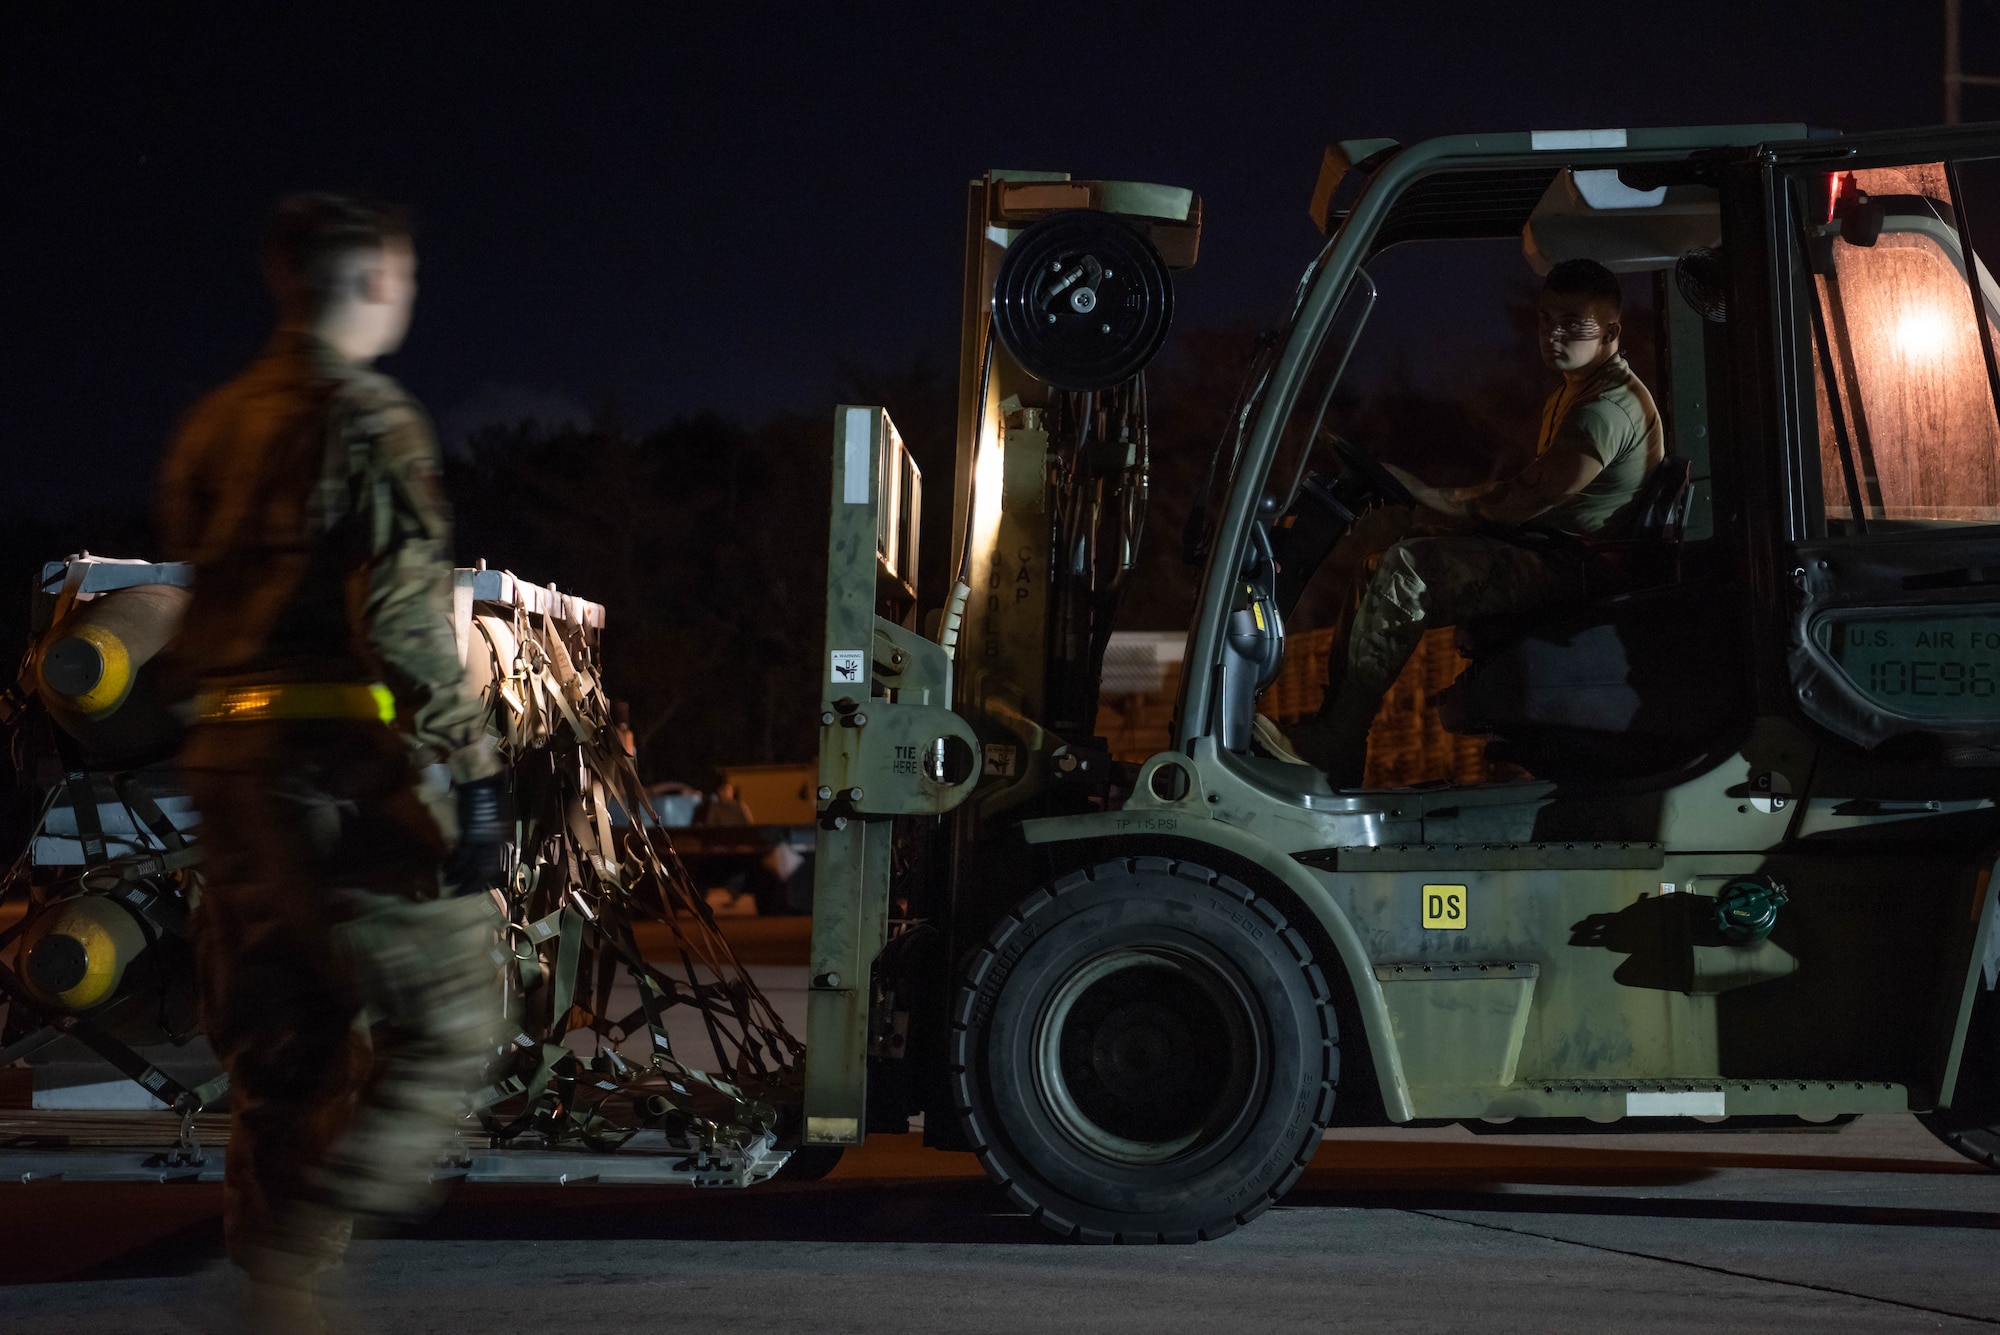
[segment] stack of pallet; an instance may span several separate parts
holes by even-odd
[[[1327,677],[1327,662],[1333,641],[1333,630],[1329,628],[1290,634],[1286,638],[1284,656],[1278,676],[1260,696],[1257,703],[1258,712],[1287,727],[1315,713],[1320,705]]]
[[[1428,633],[1381,707],[1371,732],[1365,780],[1369,787],[1395,787],[1437,780],[1477,784],[1485,779],[1484,738],[1455,736],[1444,729],[1436,699],[1467,665],[1457,653],[1450,629]],[[1171,746],[1170,725],[1180,682],[1180,663],[1161,659],[1156,678],[1124,680],[1108,671],[1096,726],[1115,759],[1140,762]],[[1334,632],[1330,628],[1289,635],[1280,675],[1258,700],[1259,711],[1287,728],[1317,711],[1323,691]]]
[[[1172,746],[1171,723],[1181,680],[1181,664],[1177,662],[1163,664],[1158,684],[1135,690],[1105,690],[1101,693],[1096,732],[1105,739],[1111,755],[1116,760],[1140,763]]]
[[[1100,683],[1100,704],[1095,731],[1106,740],[1109,751],[1116,760],[1140,763],[1171,747],[1171,725],[1181,680],[1181,662],[1185,649],[1184,635],[1173,632],[1125,632],[1113,633],[1104,653]]]
[[[1451,629],[1428,632],[1382,705],[1370,732],[1364,784],[1375,789],[1441,780],[1465,783],[1480,783],[1486,776],[1483,737],[1460,737],[1444,729],[1437,699],[1468,664],[1456,651]]]
[[[1383,703],[1370,732],[1364,782],[1370,788],[1397,787],[1438,780],[1477,784],[1486,777],[1482,737],[1452,735],[1443,725],[1437,699],[1467,665],[1456,650],[1451,629],[1428,632]],[[1260,698],[1258,710],[1286,727],[1317,711],[1324,688],[1327,658],[1334,642],[1332,627],[1289,635],[1280,675]]]

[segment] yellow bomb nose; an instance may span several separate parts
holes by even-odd
[[[123,702],[130,687],[133,670],[129,651],[120,636],[101,626],[85,625],[51,645],[41,659],[41,678],[48,689],[65,698],[86,715],[104,714]]]
[[[41,915],[24,936],[20,957],[23,980],[42,1002],[73,1012],[91,1009],[114,997],[130,963],[148,944],[143,929],[128,911],[102,896],[88,895],[52,906]]]

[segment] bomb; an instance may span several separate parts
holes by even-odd
[[[86,894],[47,907],[34,918],[24,935],[19,957],[21,977],[39,1001],[54,1009],[75,1013],[90,1012],[121,993],[129,969],[150,944],[148,928],[134,912],[106,895]]]
[[[129,1043],[180,1042],[195,1030],[196,1019],[190,947],[180,902],[140,884],[105,891],[91,890],[32,909],[13,962],[30,999],[50,1013],[88,1016],[104,1031]]]
[[[190,598],[189,590],[163,583],[117,589],[78,603],[42,636],[32,663],[33,687],[53,721],[97,758],[133,764],[168,754],[177,744],[182,725],[168,706],[180,694],[171,684],[170,662],[161,655],[177,634]]]

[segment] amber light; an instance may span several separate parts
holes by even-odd
[[[1895,331],[1896,349],[1907,359],[1936,361],[1948,353],[1952,339],[1949,314],[1936,307],[1927,305],[1907,312],[1898,321]]]
[[[1818,281],[1854,453],[1857,478],[1869,517],[1912,522],[1990,523],[2000,519],[2000,434],[1967,280],[1933,222],[1921,227],[1893,216],[1872,245],[1854,245],[1837,236],[1832,242],[1833,274]],[[1949,196],[1940,171],[1922,167],[1898,170],[1896,179],[1860,179],[1886,173],[1836,173],[1830,185],[1834,210],[1847,194]],[[1822,455],[1829,517],[1851,517],[1824,384],[1820,390]]]

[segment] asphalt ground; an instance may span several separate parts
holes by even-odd
[[[1301,1183],[1280,1205],[1232,1236],[1196,1247],[1094,1248],[1062,1243],[1027,1220],[965,1155],[923,1150],[918,1136],[873,1138],[819,1184],[775,1183],[741,1192],[643,1188],[460,1186],[424,1225],[358,1243],[333,1289],[348,1330],[405,1334],[471,1331],[909,1332],[1410,1330],[1415,1331],[1906,1331],[2000,1326],[2000,1178],[1961,1160],[1908,1117],[1867,1117],[1840,1132],[1543,1137],[1475,1136],[1459,1128],[1354,1132],[1327,1139]],[[225,1331],[234,1274],[221,1255],[219,1185],[56,1184],[0,1185],[0,1333]],[[771,924],[730,932],[761,976],[787,983],[800,926]]]
[[[426,1225],[357,1244],[336,1290],[351,1330],[420,1333],[564,1328],[601,1332],[1258,1331],[1327,1330],[1728,1331],[1969,1329],[2000,1324],[2000,1178],[1959,1161],[1907,1118],[1874,1118],[1840,1133],[1560,1138],[1473,1137],[1457,1129],[1328,1139],[1299,1187],[1280,1205],[1231,1237],[1191,1247],[1091,1248],[1043,1234],[987,1183],[971,1156],[922,1150],[916,1136],[875,1138],[820,1184],[776,1183],[742,1192],[583,1187],[461,1187]],[[150,1332],[223,1330],[232,1274],[220,1255],[219,1186],[54,1185],[0,1186],[0,1328],[12,1332]]]

